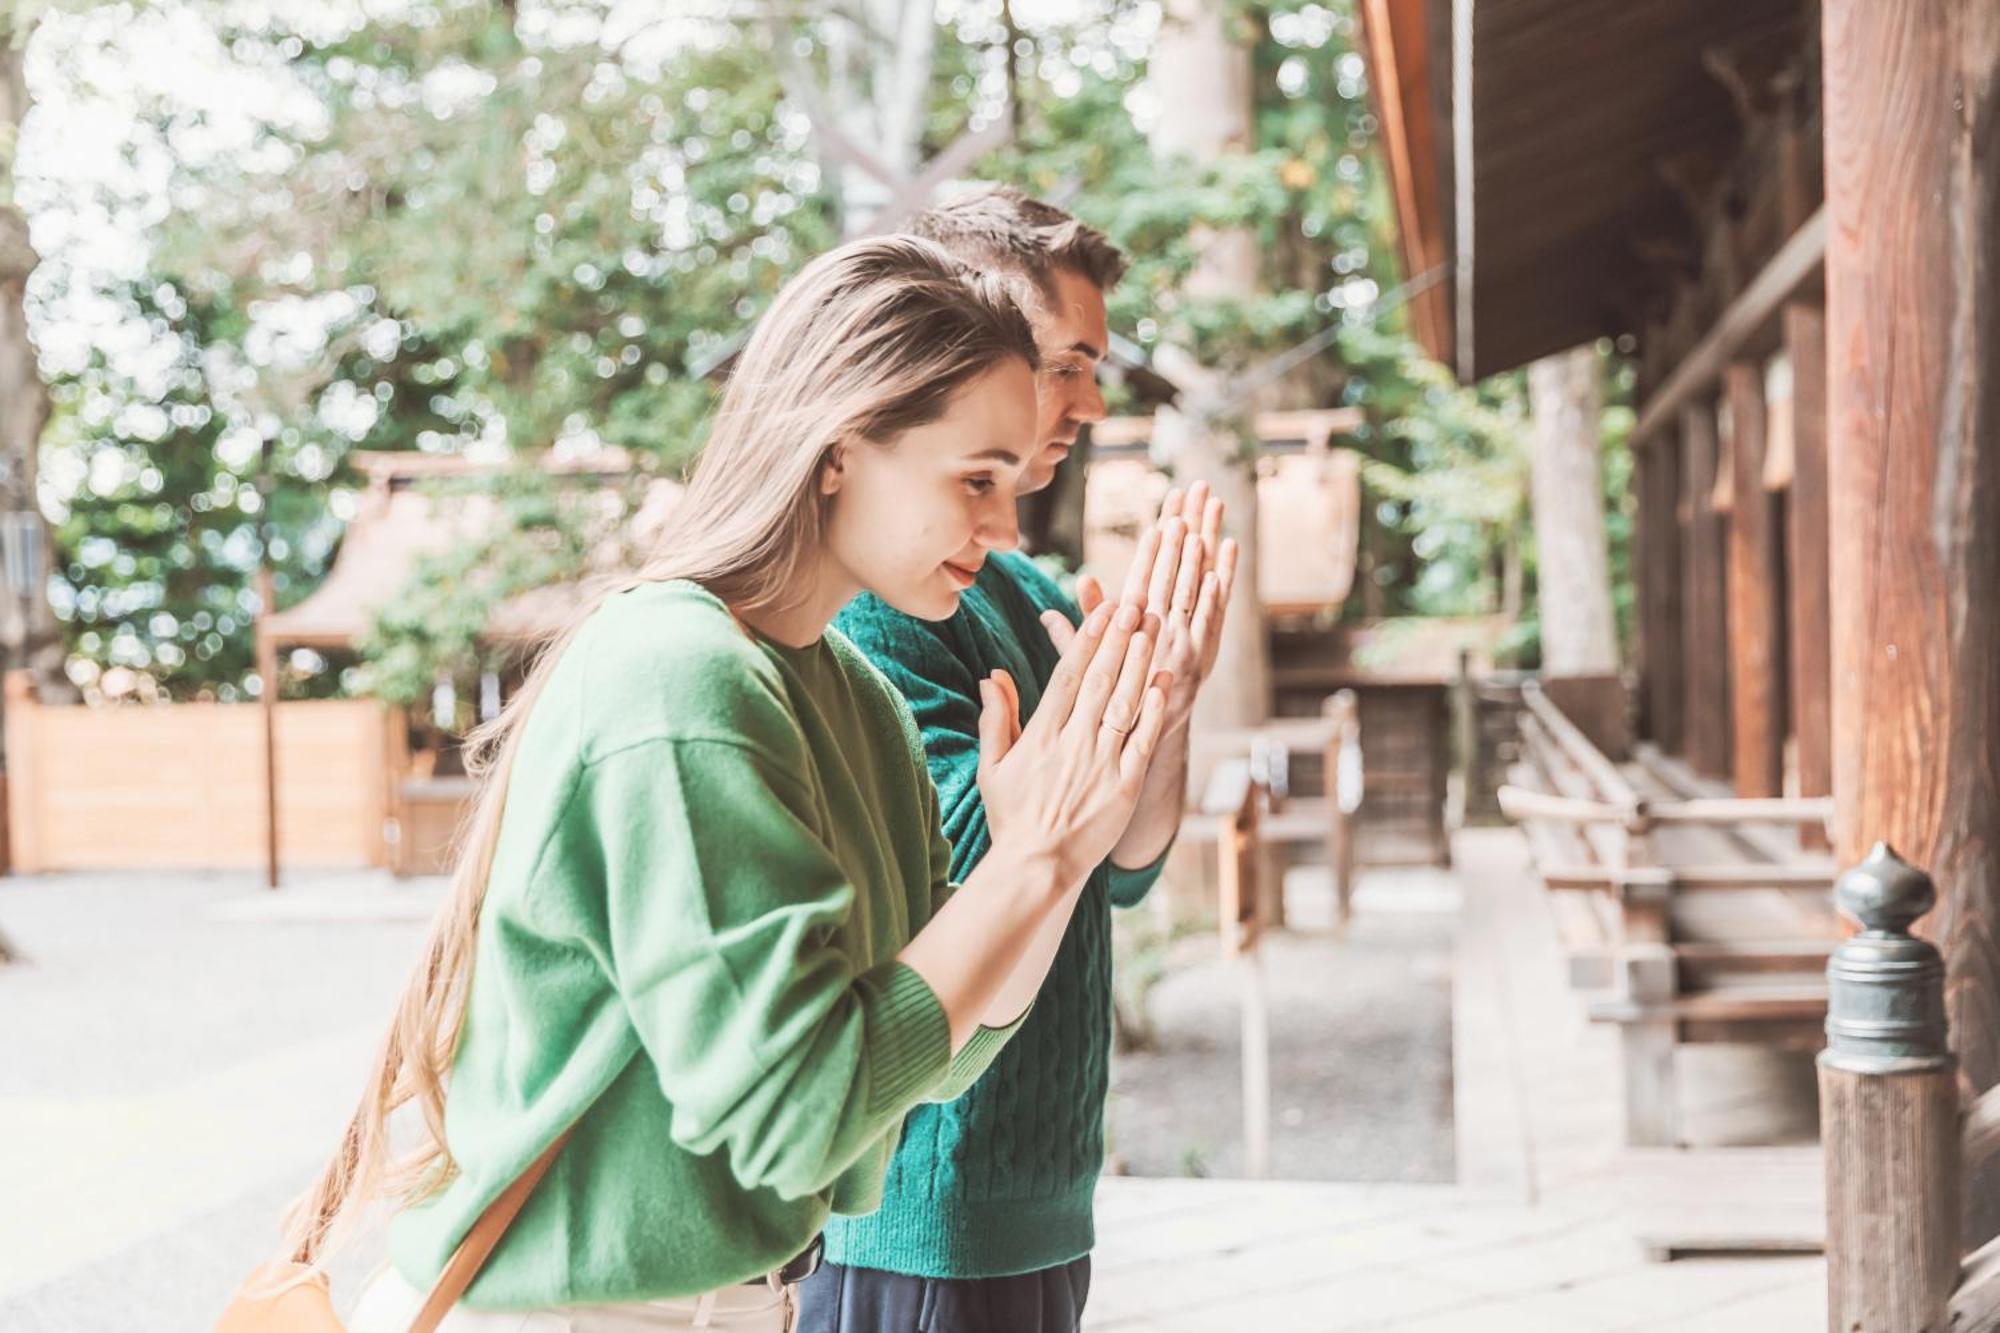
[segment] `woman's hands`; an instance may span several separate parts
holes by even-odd
[[[1064,892],[1082,880],[1112,849],[1129,822],[1149,764],[1162,734],[1173,675],[1154,666],[1155,628],[1135,602],[1096,606],[1067,645],[1032,720],[1022,729],[1013,680],[1000,670],[983,682],[978,781],[994,843],[1031,858],[1051,858],[1058,869],[1054,881]]]

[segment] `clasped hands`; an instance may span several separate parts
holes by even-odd
[[[1186,491],[1170,491],[1157,521],[1144,536],[1116,606],[1108,603],[1099,580],[1087,575],[1078,582],[1081,627],[1054,610],[1041,619],[1063,656],[1029,724],[1020,724],[1017,686],[1004,670],[980,682],[978,782],[994,840],[1025,838],[1027,852],[1055,857],[1063,883],[1076,883],[1109,853],[1133,814],[1148,767],[1164,736],[1185,731],[1199,687],[1214,667],[1237,564],[1237,543],[1221,537],[1223,504],[1199,481]]]

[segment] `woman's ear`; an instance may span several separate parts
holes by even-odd
[[[847,446],[845,441],[835,442],[822,463],[819,475],[819,491],[824,496],[836,495],[844,480],[844,465]]]

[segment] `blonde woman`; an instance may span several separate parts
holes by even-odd
[[[907,708],[828,622],[859,591],[926,619],[953,614],[966,560],[1014,543],[1014,485],[1033,448],[1035,348],[1027,324],[995,283],[972,277],[932,243],[905,237],[858,241],[814,261],[783,290],[745,349],[672,532],[637,581],[595,606],[546,654],[489,739],[494,757],[462,867],[360,1108],[332,1164],[292,1215],[287,1258],[322,1263],[360,1203],[391,1198],[390,1267],[364,1291],[353,1328],[402,1333],[475,1218],[572,1124],[573,1133],[442,1328],[450,1333],[784,1327],[791,1305],[780,1271],[812,1246],[829,1212],[872,1209],[905,1111],[964,1090],[1017,1025],[1044,975],[1084,880],[1125,829],[1161,727],[1164,695],[1137,607],[1101,608],[1072,645],[1030,725],[1018,726],[1011,683],[998,675],[983,687],[981,780],[995,844],[973,875],[953,889],[935,796]],[[405,1101],[422,1109],[423,1145],[391,1164],[386,1121]]]

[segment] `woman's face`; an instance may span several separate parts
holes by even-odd
[[[848,581],[907,614],[932,621],[950,617],[990,551],[1017,546],[1016,488],[1035,444],[1036,396],[1034,378],[1025,362],[1012,357],[958,388],[940,418],[884,444],[859,443],[842,447],[824,483],[832,495],[827,550]]]

